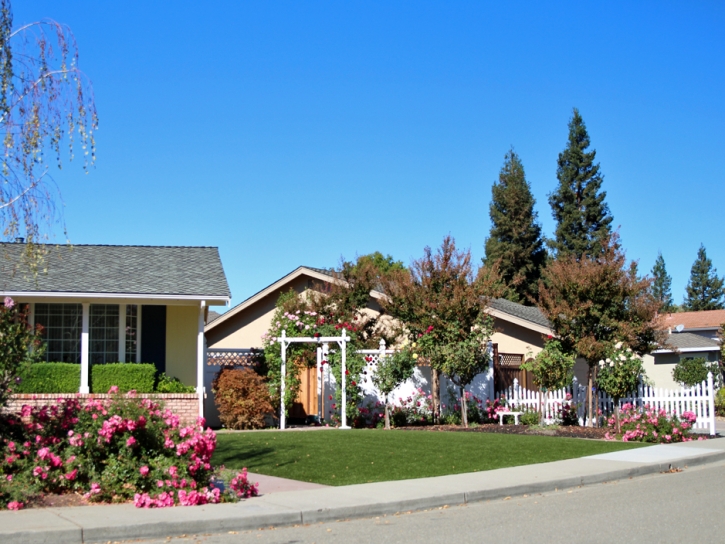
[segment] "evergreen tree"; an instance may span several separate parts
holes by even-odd
[[[660,251],[652,270],[653,281],[652,290],[654,297],[662,303],[661,312],[671,312],[675,311],[674,303],[671,292],[671,277],[667,272],[665,266],[665,262]]]
[[[691,269],[690,279],[686,288],[686,294],[683,305],[685,310],[690,311],[698,311],[723,309],[723,298],[725,295],[725,291],[723,279],[719,278],[716,270],[712,265],[712,261],[707,257],[705,248],[702,244],[698,252],[697,257]]]
[[[492,199],[489,212],[492,224],[490,234],[485,243],[485,253],[484,264],[491,266],[498,261],[502,278],[508,288],[504,296],[512,301],[527,304],[532,304],[537,295],[541,270],[546,258],[546,251],[543,245],[540,226],[537,222],[537,214],[534,210],[535,201],[525,176],[524,169],[519,156],[511,149],[507,154],[497,182],[492,186]]]
[[[612,217],[604,200],[607,193],[601,190],[603,178],[599,171],[600,165],[594,163],[596,151],[586,152],[591,142],[583,120],[576,108],[569,123],[569,132],[567,148],[558,156],[557,177],[560,183],[556,191],[548,196],[556,224],[555,239],[549,243],[558,254],[565,255],[572,254],[578,258],[585,256],[596,256],[602,252],[604,243],[611,235],[611,227]]]

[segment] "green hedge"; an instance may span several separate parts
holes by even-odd
[[[114,385],[118,386],[120,392],[126,392],[133,389],[140,393],[151,393],[155,391],[156,375],[156,369],[154,365],[145,363],[138,364],[132,363],[111,363],[90,366],[90,388],[92,393],[106,393]],[[13,390],[18,393],[78,393],[80,385],[80,364],[68,363],[48,362],[50,363],[33,363],[20,375],[21,381]]]
[[[107,393],[112,386],[118,386],[120,392],[126,392],[130,390],[135,390],[139,393],[153,393],[156,379],[156,368],[153,364],[139,363],[108,363],[99,365],[91,365],[90,370],[91,392],[96,393]]]
[[[51,362],[49,363],[34,363],[28,366],[20,376],[21,380],[19,384],[13,388],[15,393],[78,393],[80,382],[80,364]]]

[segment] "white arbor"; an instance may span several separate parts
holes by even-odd
[[[280,408],[280,429],[286,429],[286,417],[284,399],[285,392],[286,364],[286,351],[289,346],[294,343],[314,343],[320,345],[322,344],[337,343],[341,349],[342,382],[341,386],[342,390],[341,417],[342,424],[339,429],[351,429],[347,424],[346,406],[346,360],[347,344],[350,340],[343,328],[341,337],[294,337],[288,338],[284,329],[279,337],[275,340],[280,343],[281,351],[281,368],[280,387],[281,391]],[[320,351],[318,348],[318,373],[320,366]]]

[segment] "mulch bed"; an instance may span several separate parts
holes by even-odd
[[[608,428],[595,428],[575,426],[561,426],[554,428],[533,427],[524,425],[514,425],[482,424],[475,427],[464,428],[460,426],[452,425],[439,425],[421,426],[399,427],[398,430],[413,431],[442,431],[465,432],[477,432],[530,435],[540,435],[603,440],[605,435],[609,430]]]

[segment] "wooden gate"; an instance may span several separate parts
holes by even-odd
[[[318,411],[317,378],[317,368],[314,366],[303,369],[300,373],[300,387],[298,395],[290,411],[290,418],[296,420],[302,420],[312,415],[317,415]]]
[[[514,379],[518,379],[519,384],[524,388],[538,392],[538,388],[534,385],[531,372],[527,372],[520,368],[524,360],[524,354],[499,353],[497,344],[493,344],[494,358],[494,391],[498,393],[502,392],[513,385]]]

